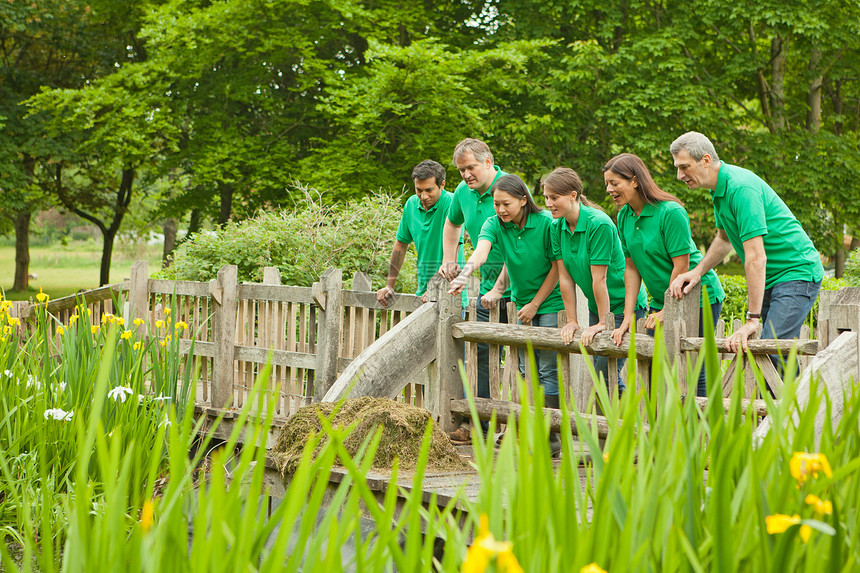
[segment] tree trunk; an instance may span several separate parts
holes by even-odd
[[[117,230],[110,227],[103,230],[103,244],[102,257],[100,267],[100,272],[99,285],[102,286],[109,284],[110,278],[110,268],[115,237]]]
[[[192,209],[189,222],[186,238],[190,237],[194,234],[200,231],[202,224],[202,215],[200,209]]]
[[[841,91],[842,79],[838,79],[834,81],[833,90],[831,96],[831,100],[833,104],[833,112],[836,118],[841,118],[843,111],[843,100]],[[841,119],[835,119],[833,130],[836,136],[842,136],[843,123]]]
[[[223,183],[219,185],[220,198],[219,225],[223,226],[229,221],[232,210],[232,204],[234,189],[234,185]]]
[[[163,230],[164,240],[162,262],[162,268],[167,268],[170,263],[170,256],[176,245],[177,223],[176,219],[168,217],[163,224]]]
[[[835,278],[841,278],[844,276],[846,260],[847,260],[847,253],[844,246],[840,246],[837,250],[834,258],[835,262],[835,266],[834,273]]]
[[[15,234],[16,238],[15,247],[15,272],[14,283],[12,289],[14,291],[26,291],[29,287],[29,265],[30,261],[29,248],[29,230],[31,217],[31,213],[29,209],[25,209],[16,213],[15,222]]]
[[[783,131],[786,127],[785,102],[784,82],[785,80],[785,66],[788,44],[787,40],[780,36],[776,36],[771,43],[771,106],[773,117],[774,128],[778,131]]]
[[[810,78],[807,95],[807,112],[806,127],[809,132],[817,134],[821,125],[821,96],[823,80],[823,76],[819,71],[821,55],[820,47],[813,47],[811,53],[808,68]]]

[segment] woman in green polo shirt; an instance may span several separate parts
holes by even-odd
[[[581,332],[580,338],[583,344],[589,345],[596,334],[607,329],[605,318],[609,312],[614,313],[616,324],[612,327],[618,327],[626,316],[644,317],[646,305],[645,293],[640,287],[635,308],[625,316],[624,261],[616,227],[605,213],[583,196],[581,179],[572,168],[557,168],[542,179],[542,186],[548,209],[554,218],[552,235],[555,260],[564,262],[558,265],[560,286],[568,322],[562,329],[561,336],[566,345],[572,343],[580,327],[577,321],[575,286],[579,285],[588,302],[590,325]],[[594,356],[594,368],[608,382],[608,357]],[[617,362],[619,396],[626,389],[621,377],[624,360],[620,358]]]
[[[547,212],[535,204],[525,184],[519,176],[510,174],[499,178],[493,186],[493,201],[497,216],[488,218],[483,226],[475,249],[459,275],[451,283],[451,293],[459,293],[465,285],[467,277],[484,263],[491,249],[498,249],[504,260],[511,286],[511,297],[518,310],[518,323],[535,326],[558,327],[557,316],[563,305],[558,286],[558,266],[552,254],[551,228],[553,219]],[[559,408],[556,353],[543,350],[535,350],[539,381],[543,387],[546,407]],[[519,374],[525,376],[525,352],[520,348]],[[551,446],[557,443],[560,451],[558,436],[554,434]]]
[[[620,208],[617,219],[623,253],[626,259],[626,279],[629,285],[645,284],[649,292],[651,312],[644,326],[652,332],[658,322],[662,323],[665,291],[675,277],[695,267],[703,257],[691,237],[688,215],[681,202],[656,184],[646,166],[638,156],[626,153],[611,158],[603,168],[607,192]],[[702,286],[707,289],[713,321],[717,321],[725,296],[721,284],[715,272],[711,270],[702,277]],[[626,320],[612,333],[617,344],[630,327],[632,321]],[[706,396],[706,382],[704,368],[698,379],[697,396]],[[627,300],[625,308],[629,308],[635,303],[632,297]],[[701,314],[698,335],[703,336]]]

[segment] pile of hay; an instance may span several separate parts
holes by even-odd
[[[390,470],[396,457],[401,469],[414,469],[417,463],[425,430],[428,423],[433,424],[429,454],[426,471],[462,470],[469,467],[458,454],[445,434],[432,420],[427,410],[385,398],[364,397],[345,400],[341,405],[336,415],[332,418],[336,403],[313,404],[302,408],[290,417],[282,429],[272,453],[284,478],[294,474],[300,461],[305,444],[311,436],[322,431],[320,416],[330,419],[334,427],[346,427],[356,422],[355,428],[343,443],[350,456],[355,456],[361,446],[379,427],[383,428],[381,439],[372,465],[373,469]]]

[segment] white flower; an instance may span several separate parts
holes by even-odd
[[[133,393],[132,388],[119,386],[114,388],[108,392],[108,396],[116,402],[117,401],[124,403],[128,396]]]
[[[138,394],[137,398],[138,400],[138,402],[143,402],[145,399],[146,398],[145,395],[141,394]]]
[[[28,388],[35,386],[35,390],[39,390],[41,386],[40,382],[31,375],[28,375],[28,379],[26,385],[27,389]]]
[[[159,425],[159,427],[163,426],[166,428],[170,426],[171,422],[166,415],[165,415]]]
[[[9,378],[11,378],[13,375],[14,374],[12,370],[6,369],[3,373],[3,375]]]
[[[71,420],[75,412],[71,411],[67,412],[61,409],[57,408],[55,409],[49,409],[44,412],[44,416],[46,420],[52,419],[62,421],[71,421]]]
[[[65,389],[67,385],[65,382],[60,382],[59,385],[60,392],[63,392]]]
[[[169,396],[159,395],[161,396],[154,397],[153,400],[154,401],[167,401],[173,399]]]

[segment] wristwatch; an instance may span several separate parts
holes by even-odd
[[[761,319],[761,313],[752,313],[748,311],[747,310],[746,316],[746,320],[748,321],[753,318],[757,319]]]

